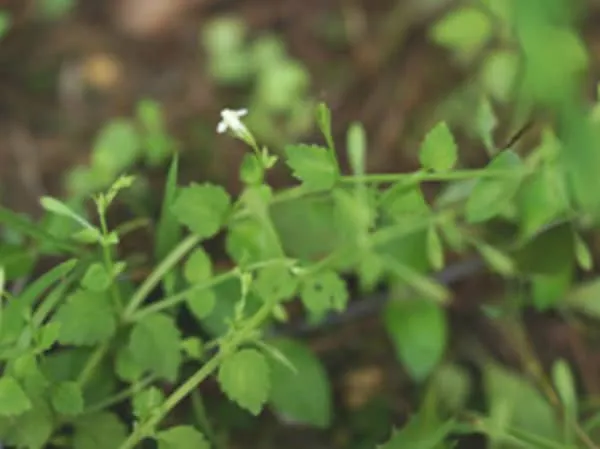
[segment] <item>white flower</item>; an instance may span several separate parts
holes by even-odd
[[[231,110],[233,109],[223,109],[221,112],[221,120],[218,124],[217,128],[217,132],[221,134],[225,132],[229,129],[237,136],[246,136],[250,134],[246,127],[240,119],[248,113],[248,109]]]

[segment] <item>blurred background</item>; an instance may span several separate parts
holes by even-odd
[[[239,164],[247,148],[237,140],[215,133],[222,108],[249,108],[247,124],[259,141],[277,153],[289,142],[316,142],[321,139],[314,126],[314,105],[324,101],[332,110],[335,139],[343,146],[349,124],[357,120],[365,126],[369,142],[367,163],[369,172],[404,172],[418,168],[417,150],[424,135],[439,119],[448,121],[459,143],[462,166],[478,167],[490,160],[489,148],[500,147],[526,126],[519,145],[525,148],[536,140],[545,115],[521,111],[512,100],[514,81],[518,74],[516,55],[505,21],[507,1],[495,0],[0,0],[0,204],[35,217],[40,216],[39,196],[56,195],[76,203],[91,193],[109,185],[123,170],[142,174],[134,199],[117,212],[125,218],[157,215],[170,156],[177,151],[183,157],[181,182],[208,180],[224,184],[232,193],[240,191]],[[282,425],[274,418],[264,417],[262,426],[254,427],[252,418],[218,401],[209,409],[222,426],[235,428],[233,447],[370,447],[388,434],[391,425],[399,425],[414,410],[418,393],[392,358],[388,341],[376,320],[366,319],[311,339],[311,347],[324,358],[332,376],[338,409],[333,427],[326,432]],[[514,348],[474,307],[475,300],[502,284],[494,275],[467,272],[454,287],[459,300],[452,315],[452,338],[458,342],[481,340],[497,360],[512,366],[520,364]],[[542,361],[564,356],[575,364],[589,392],[600,393],[600,358],[570,326],[549,313],[526,314],[533,344]],[[592,2],[580,25],[587,47],[590,71],[586,95],[595,102],[600,45],[600,2]],[[270,182],[279,187],[292,182],[286,170],[274,174]],[[133,249],[145,246],[143,240],[132,241]],[[464,447],[475,442],[465,438]]]

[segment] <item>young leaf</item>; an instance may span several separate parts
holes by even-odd
[[[158,442],[158,449],[210,449],[210,445],[201,433],[192,426],[176,426],[160,432],[157,434],[156,439]]]
[[[216,302],[216,297],[214,291],[211,289],[203,289],[190,293],[186,301],[187,307],[198,320],[202,320],[210,315],[214,310]]]
[[[466,204],[466,218],[471,223],[477,223],[486,221],[498,215],[510,204],[517,192],[521,183],[524,165],[517,154],[509,150],[505,150],[497,155],[488,166],[486,169],[490,171],[490,177],[478,179],[473,188]]]
[[[85,228],[89,230],[99,236],[101,235],[100,231],[96,228],[84,218],[75,212],[68,206],[61,201],[55,198],[49,197],[41,197],[40,202],[41,206],[46,210],[60,216],[67,217],[80,224]]]
[[[99,263],[93,263],[87,270],[81,281],[81,285],[84,289],[96,292],[101,292],[106,291],[110,287],[112,279],[111,275],[106,270],[103,264]]]
[[[552,367],[552,377],[554,385],[564,408],[565,416],[567,423],[564,430],[571,432],[574,424],[577,424],[578,413],[577,396],[575,385],[572,373],[566,361],[562,359],[557,360]],[[571,442],[573,435],[569,435]]]
[[[168,173],[165,188],[164,196],[161,208],[161,214],[158,222],[157,227],[154,245],[154,255],[155,261],[163,260],[176,245],[180,240],[182,232],[182,228],[174,214],[171,208],[175,201],[177,192],[177,183],[179,162],[178,155],[175,153]],[[172,271],[164,279],[165,288],[168,294],[172,293],[171,288],[174,282]]]
[[[454,138],[448,126],[445,122],[439,122],[429,131],[421,145],[419,156],[420,162],[423,168],[438,172],[447,171],[453,168],[457,162],[458,152]]]
[[[348,129],[347,140],[347,150],[351,168],[355,175],[363,175],[365,171],[366,143],[366,139],[364,127],[359,123],[352,123]]]
[[[187,282],[191,284],[197,284],[207,280],[212,276],[212,263],[209,256],[203,248],[199,247],[194,250],[188,257],[183,269],[184,276]]]
[[[170,382],[176,381],[182,359],[180,348],[181,335],[173,319],[167,315],[156,313],[144,317],[135,325],[130,335],[128,347],[136,363],[145,370],[149,371]]]
[[[345,309],[347,303],[349,298],[349,294],[345,283],[341,277],[332,271],[323,271],[304,280],[301,287],[301,299],[305,307],[312,312],[317,314],[327,310],[332,309],[340,311]]]
[[[117,322],[108,294],[79,290],[69,296],[66,301],[58,310],[53,320],[60,325],[60,331],[59,342],[63,344],[69,344],[81,346],[93,345],[107,341],[113,336],[116,330]]]
[[[133,396],[132,403],[133,413],[138,419],[142,421],[146,419],[163,403],[165,398],[163,393],[159,388],[152,386],[137,393]]]
[[[180,192],[172,207],[172,211],[179,221],[181,223],[186,226],[195,234],[202,238],[206,239],[216,235],[224,223],[231,206],[231,200],[229,195],[222,187],[206,183],[201,185],[193,183],[189,187],[183,188]]]
[[[264,178],[265,171],[263,166],[260,160],[255,154],[251,153],[245,153],[240,169],[240,180],[248,185],[259,185],[263,182]]]
[[[480,254],[491,267],[500,274],[504,276],[509,276],[513,275],[515,271],[515,267],[513,262],[507,255],[493,247],[483,242],[478,242],[475,244]]]
[[[574,243],[575,241],[575,255],[579,266],[586,271],[590,271],[593,267],[593,258],[589,248],[586,243],[583,239],[579,234],[575,234]]]
[[[335,149],[332,135],[331,120],[331,113],[327,106],[323,103],[320,103],[317,108],[316,118],[319,128],[326,140],[328,146],[330,150],[335,151]]]
[[[259,270],[257,277],[252,285],[254,290],[265,302],[278,301],[288,299],[294,295],[298,287],[298,280],[291,272],[289,268],[282,265],[272,265]]]
[[[107,412],[97,412],[99,413],[87,414],[78,419],[74,424],[75,429],[73,440],[73,449],[113,449],[118,448],[125,439],[127,434],[127,428],[119,419],[115,414]]]
[[[64,415],[68,415],[72,416],[81,414],[84,406],[84,401],[81,388],[77,382],[68,381],[66,382],[62,382],[58,384],[53,388],[51,398],[52,405],[57,412]]]
[[[444,251],[442,243],[436,228],[433,226],[429,226],[427,234],[427,248],[428,258],[431,265],[433,269],[438,271],[442,269],[444,264]]]
[[[289,145],[285,147],[286,163],[293,171],[294,177],[301,181],[306,188],[312,191],[330,190],[336,183],[339,177],[339,170],[328,149],[314,145]]]
[[[391,301],[384,312],[384,320],[386,329],[392,340],[399,358],[414,381],[423,382],[441,360],[447,345],[448,333],[446,317],[444,311],[439,305],[428,300],[418,300]]]
[[[269,366],[264,356],[259,352],[253,349],[242,349],[224,360],[219,369],[218,376],[218,380],[222,390],[231,400],[254,415],[258,415],[268,398],[269,392]]]
[[[270,343],[277,349],[290,361],[297,371],[293,373],[289,368],[276,361],[270,361],[271,375],[271,391],[269,397],[270,404],[279,413],[297,422],[307,424],[321,428],[325,428],[329,426],[332,416],[332,390],[325,369],[309,348],[302,344],[293,340],[286,339]]]
[[[32,408],[32,404],[27,396],[17,381],[12,377],[4,375],[6,376],[0,377],[0,416],[8,416],[12,417],[20,415],[28,410]]]

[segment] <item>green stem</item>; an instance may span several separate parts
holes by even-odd
[[[101,361],[104,356],[109,348],[109,343],[105,343],[98,347],[97,347],[88,359],[77,380],[78,385],[83,388],[84,385],[88,382],[92,375],[95,369]]]
[[[414,183],[427,182],[436,182],[477,179],[482,178],[504,177],[517,176],[523,172],[512,170],[491,170],[487,168],[480,169],[474,169],[460,170],[445,172],[430,172],[420,171],[409,173],[377,174],[373,174],[346,176],[341,176],[341,182],[346,184],[363,183],[391,183],[403,180],[413,181]]]
[[[108,398],[90,406],[85,409],[84,414],[88,414],[103,410],[108,408],[125,400],[149,385],[156,380],[156,376],[151,375],[139,381],[118,393]]]
[[[114,268],[109,246],[106,241],[109,234],[106,218],[104,212],[99,209],[98,212],[103,238],[101,244],[105,268],[108,274],[112,277],[114,272]],[[123,303],[117,283],[113,281],[111,284],[111,295],[115,304],[116,310],[122,311]]]
[[[150,293],[160,282],[163,277],[195,246],[199,243],[200,237],[194,235],[190,235],[178,244],[169,254],[152,272],[139,287],[133,295],[123,314],[123,321],[132,321],[132,317],[140,305],[147,297]]]
[[[203,283],[198,284],[171,296],[143,308],[128,316],[127,320],[131,322],[136,322],[146,315],[170,308],[175,305],[189,298],[191,294],[214,287],[230,280],[237,278],[239,275],[239,267],[214,277]],[[278,258],[252,264],[244,269],[248,271],[252,271],[272,265],[275,265],[284,263],[290,265],[294,264],[296,260],[284,258]]]
[[[185,382],[170,395],[151,418],[137,427],[134,431],[118,449],[133,449],[137,443],[151,433],[161,420],[176,406],[193,391],[209,376],[218,368],[222,360],[234,352],[240,345],[246,341],[270,314],[274,306],[274,302],[266,302],[246,323],[241,329],[232,335],[229,340],[224,341],[218,353],[212,358]]]

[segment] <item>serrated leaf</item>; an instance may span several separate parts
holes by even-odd
[[[183,274],[187,282],[191,284],[196,284],[208,280],[212,275],[212,262],[209,256],[203,248],[196,248],[188,257],[184,266]]]
[[[81,286],[87,290],[97,292],[101,292],[106,291],[110,286],[112,280],[110,274],[106,270],[103,264],[99,263],[93,263],[87,270],[84,275],[81,281]]]
[[[18,416],[32,408],[32,404],[20,385],[13,377],[4,375],[6,376],[0,377],[0,416]]]
[[[453,136],[446,122],[438,122],[427,134],[421,145],[419,153],[419,159],[423,168],[438,172],[447,171],[454,167],[458,158],[458,150]]]
[[[201,185],[193,183],[188,187],[181,189],[172,207],[172,212],[182,224],[186,226],[195,234],[202,238],[206,239],[212,237],[220,230],[224,223],[231,206],[231,200],[229,195],[222,187],[206,183]]]
[[[345,309],[349,298],[349,295],[346,284],[339,275],[332,271],[323,271],[303,280],[301,287],[301,300],[305,307],[312,312],[318,314],[330,309],[341,311]]]
[[[256,278],[252,284],[253,291],[266,302],[271,302],[289,299],[294,295],[298,287],[298,279],[293,275],[288,267],[281,265],[273,265],[260,269]]]
[[[63,344],[81,345],[82,346],[93,345],[107,341],[114,335],[117,325],[117,321],[110,298],[107,294],[88,291],[78,290],[67,298],[66,302],[57,310],[54,320],[60,327],[59,342]]]
[[[477,223],[486,221],[500,214],[511,202],[517,193],[519,189],[522,178],[523,168],[523,164],[517,154],[510,150],[505,150],[497,155],[486,168],[490,173],[490,177],[478,179],[473,188],[466,204],[466,218],[471,223]]]
[[[242,349],[224,360],[219,369],[218,376],[218,380],[222,390],[227,395],[229,399],[235,402],[241,407],[247,410],[254,415],[258,415],[268,399],[270,386],[269,383],[269,366],[264,356],[259,352],[253,349]]]
[[[292,371],[287,367],[276,361],[270,361],[271,375],[271,389],[269,400],[272,406],[277,412],[294,421],[315,426],[321,428],[325,428],[329,426],[332,416],[332,395],[331,388],[327,374],[321,363],[306,346],[293,340],[286,339],[270,343],[290,361],[297,372]]]
[[[173,318],[163,314],[155,313],[144,317],[135,325],[130,335],[128,347],[135,361],[142,369],[147,370],[170,382],[176,381],[182,359],[180,348],[181,335]]]
[[[176,426],[163,431],[159,432],[156,437],[159,449],[210,449],[210,445],[201,433],[192,426]]]
[[[293,176],[302,182],[304,187],[312,191],[331,190],[339,179],[339,170],[331,154],[331,150],[314,145],[300,145],[289,145],[285,147],[286,163],[293,171]]]
[[[60,414],[73,416],[79,414],[83,411],[84,401],[81,388],[77,382],[62,382],[53,387],[51,398],[51,402],[54,409]]]
[[[395,346],[397,355],[412,378],[416,381],[423,382],[441,360],[447,345],[448,331],[445,313],[439,305],[427,300],[405,300],[403,301],[390,301],[384,312],[384,320],[386,329]]]
[[[107,412],[96,413],[85,415],[77,420],[74,424],[75,430],[73,440],[73,449],[113,449],[118,448],[125,439],[127,435],[127,430],[125,426],[115,414]]]
[[[35,398],[31,409],[14,420],[5,432],[3,428],[3,443],[10,447],[20,447],[30,449],[42,449],[48,447],[48,441],[52,434],[54,423],[52,412],[44,400],[40,398]]]

